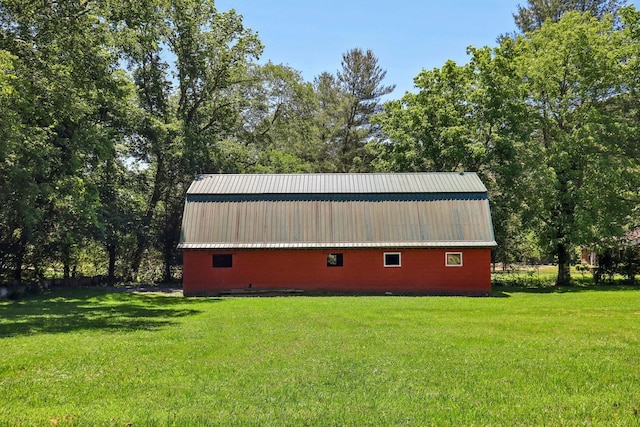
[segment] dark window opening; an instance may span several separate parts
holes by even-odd
[[[213,255],[213,267],[216,268],[231,268],[232,266],[232,254],[216,254],[218,255]]]
[[[401,254],[399,253],[385,253],[384,256],[384,265],[385,267],[392,266],[397,266],[397,267],[401,266]]]
[[[342,267],[343,265],[343,254],[341,253],[336,253],[334,254],[328,254],[327,259],[327,266],[330,267]]]

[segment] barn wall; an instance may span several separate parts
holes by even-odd
[[[225,290],[248,288],[250,284],[253,289],[274,289],[291,288],[309,291],[344,292],[380,292],[436,294],[485,294],[491,292],[490,261],[490,249],[410,249],[392,250],[370,249],[328,250],[232,250],[226,251],[184,250],[184,264],[183,283],[185,295],[196,295],[215,294]],[[233,254],[233,264],[232,268],[212,268],[212,254]],[[463,267],[445,267],[445,252],[463,252]],[[397,252],[401,254],[401,267],[383,267],[383,252]],[[342,253],[344,266],[340,267],[326,267],[328,253]]]

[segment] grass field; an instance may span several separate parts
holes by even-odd
[[[533,292],[498,291],[490,298],[434,297],[304,297],[193,299],[161,294],[113,293],[102,290],[61,291],[16,302],[0,301],[0,425],[97,425],[101,426],[242,425],[452,425],[575,425],[638,426],[640,417],[640,290],[613,289]]]

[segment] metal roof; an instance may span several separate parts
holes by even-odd
[[[187,194],[303,194],[402,193],[487,192],[486,188],[475,172],[462,172],[460,173],[374,173],[370,174],[358,173],[334,174],[214,174],[197,176],[188,190]]]
[[[455,174],[428,173],[424,174],[328,174],[306,175],[204,175],[195,180],[187,195],[183,219],[180,247],[184,249],[283,248],[363,248],[440,247],[495,247],[495,241],[486,189],[475,173]]]

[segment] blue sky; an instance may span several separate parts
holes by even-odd
[[[398,86],[389,98],[399,98],[407,91],[413,91],[413,78],[423,69],[441,67],[448,58],[460,63],[467,63],[466,46],[494,46],[498,35],[516,30],[512,15],[519,4],[526,4],[526,0],[448,0],[442,1],[418,0],[215,0],[218,11],[234,9],[244,17],[244,25],[257,32],[265,47],[261,60],[285,64],[301,72],[307,82],[324,71],[334,73],[339,69],[342,54],[353,48],[371,49],[377,57],[381,67],[388,72],[384,83]]]

